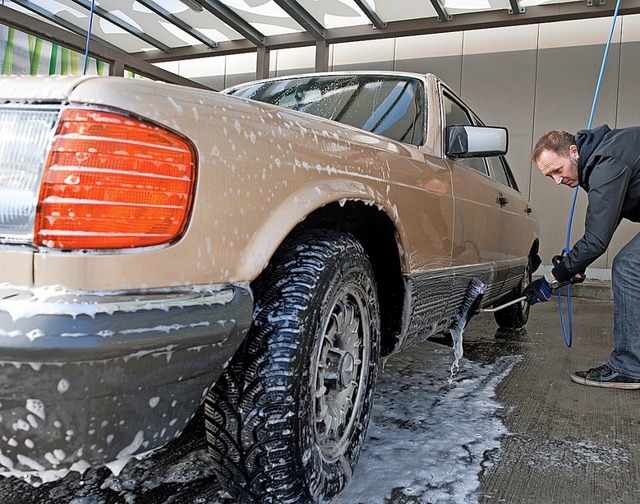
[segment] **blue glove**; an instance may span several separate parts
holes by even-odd
[[[524,289],[523,294],[527,299],[527,301],[531,306],[539,302],[545,302],[549,300],[552,294],[552,289],[544,276],[532,282]]]

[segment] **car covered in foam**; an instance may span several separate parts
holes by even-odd
[[[505,128],[488,126],[436,76],[399,73],[347,72],[294,76],[247,83],[219,93],[157,82],[110,77],[8,77],[0,79],[0,459],[4,472],[23,475],[53,473],[113,462],[159,447],[178,437],[197,412],[203,410],[212,465],[225,489],[241,502],[314,502],[332,498],[348,483],[365,439],[379,359],[468,320],[475,310],[517,298],[538,265],[538,225],[535,213],[520,193],[505,157],[508,137]],[[528,304],[522,301],[495,313],[499,326],[520,327],[527,322]]]

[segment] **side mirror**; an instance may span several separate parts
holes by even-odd
[[[506,154],[508,145],[508,133],[506,128],[502,127],[474,126],[457,125],[447,127],[447,144],[446,153],[448,157],[455,158],[488,157]]]

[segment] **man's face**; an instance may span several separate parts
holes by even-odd
[[[562,156],[552,151],[546,150],[541,153],[536,163],[538,167],[544,175],[552,178],[558,185],[562,184],[573,188],[577,186],[579,182],[578,177],[578,165],[577,160],[578,158],[576,146],[571,146],[569,157]]]

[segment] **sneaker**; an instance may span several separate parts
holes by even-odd
[[[640,389],[640,379],[637,379],[625,376],[612,369],[606,364],[584,371],[577,371],[571,374],[571,380],[576,383],[591,386],[622,389]]]

